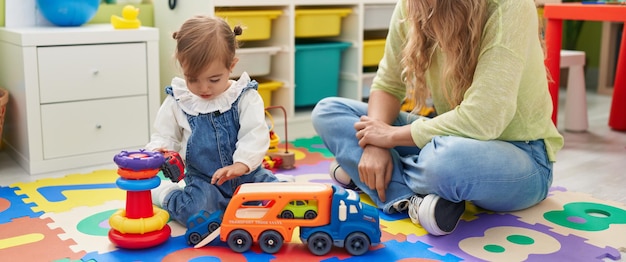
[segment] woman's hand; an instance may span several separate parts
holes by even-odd
[[[248,167],[242,163],[237,162],[232,165],[221,168],[216,171],[212,176],[211,183],[214,184],[221,185],[225,182],[234,178],[239,177],[245,174],[249,171]]]
[[[360,120],[354,124],[356,131],[356,136],[359,142],[359,146],[366,149],[366,146],[371,145],[383,148],[390,149],[399,146],[416,146],[411,135],[411,126],[410,124],[402,126],[392,126],[380,120],[368,117],[369,116],[361,116]]]
[[[391,135],[396,127],[390,125],[382,121],[365,116],[361,116],[360,121],[355,123],[354,127],[356,130],[356,136],[359,142],[360,147],[364,148],[368,145],[372,145],[383,148],[387,148],[387,149],[395,147],[392,139],[391,141]]]
[[[367,146],[364,150],[358,166],[359,176],[360,180],[366,184],[371,189],[377,191],[379,199],[384,203],[386,200],[386,190],[391,179],[393,168],[393,164],[391,154],[388,149],[375,146]]]
[[[399,146],[416,146],[411,135],[411,125],[399,126],[392,126],[383,121],[365,116],[361,116],[360,121],[354,124],[359,145],[364,150],[360,160],[358,168],[359,172],[359,177],[369,188],[378,192],[379,199],[384,202],[386,201],[385,192],[391,179],[393,168],[393,162],[389,149]]]

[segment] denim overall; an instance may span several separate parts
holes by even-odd
[[[208,113],[199,114],[195,116],[185,113],[192,131],[187,144],[185,186],[183,190],[175,190],[166,197],[163,203],[163,208],[167,210],[173,219],[185,225],[189,217],[203,210],[213,213],[218,210],[225,210],[236,188],[243,183],[268,182],[279,182],[272,172],[260,166],[248,174],[230,180],[219,186],[211,183],[212,174],[218,169],[233,164],[233,155],[236,148],[237,138],[240,127],[239,120],[238,104],[242,95],[250,89],[257,89],[259,84],[255,81],[251,81],[244,89],[228,111],[220,113],[219,111]],[[173,96],[172,88],[167,86],[166,93]]]

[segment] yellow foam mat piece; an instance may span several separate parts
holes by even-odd
[[[115,182],[119,176],[116,170],[99,170],[91,173],[83,174],[74,174],[58,178],[50,178],[38,180],[34,182],[12,184],[11,187],[17,187],[16,194],[28,196],[23,201],[27,203],[33,203],[36,205],[31,209],[35,212],[61,212],[66,211],[78,206],[96,206],[111,200],[125,200],[126,196],[126,192],[116,187]],[[43,192],[53,192],[57,198],[51,198],[50,193],[47,197]]]

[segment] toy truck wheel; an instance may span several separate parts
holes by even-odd
[[[369,238],[364,234],[360,232],[356,232],[349,234],[345,241],[344,246],[348,253],[354,256],[358,256],[363,254],[367,252],[369,250],[370,244]]]
[[[277,232],[273,230],[269,230],[262,233],[259,238],[259,245],[262,251],[266,253],[272,254],[278,252],[282,246],[283,242],[283,239],[281,235]]]
[[[282,210],[280,217],[282,218],[289,219],[293,219],[295,217],[293,212],[289,210],[284,210],[283,212]]]
[[[213,222],[208,225],[208,232],[209,234],[213,232],[219,228],[220,226],[220,224],[216,222]]]
[[[238,229],[231,232],[228,237],[227,242],[230,248],[235,252],[241,253],[245,252],[250,249],[251,246],[253,241],[251,236],[247,231],[239,229]]]
[[[195,232],[194,232],[190,234],[188,238],[188,242],[189,244],[194,245],[198,244],[203,238],[202,237],[199,233]]]
[[[305,212],[304,217],[306,219],[313,219],[317,217],[317,213],[316,212],[312,210],[309,210]]]
[[[308,250],[315,255],[321,256],[326,254],[329,253],[332,247],[332,241],[331,237],[327,234],[322,232],[318,232],[313,234],[309,237],[307,241],[308,245]]]

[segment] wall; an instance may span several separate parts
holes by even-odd
[[[584,21],[580,29],[579,35],[574,48],[576,50],[584,51],[586,57],[585,78],[586,90],[595,91],[598,89],[598,78],[600,59],[600,40],[602,37],[602,22],[596,22]]]
[[[116,15],[121,16],[122,9],[126,5],[120,4],[102,4],[93,19],[88,22],[91,23],[109,23],[111,15]],[[142,26],[154,27],[154,21],[153,4],[139,4],[138,6],[140,10],[139,14],[139,18],[141,21]],[[0,0],[1,1],[5,0]]]
[[[5,17],[4,19],[5,13],[5,0],[0,0],[0,27],[4,27],[5,23]]]

